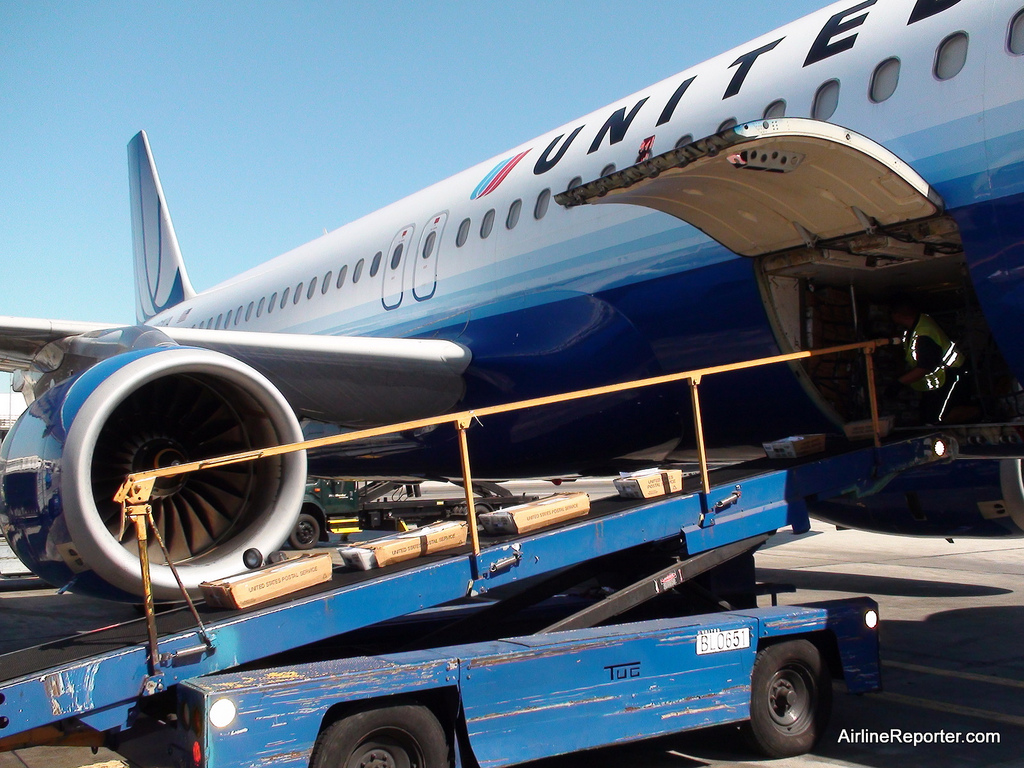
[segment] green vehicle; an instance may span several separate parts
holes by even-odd
[[[307,479],[306,490],[300,514],[289,540],[290,545],[295,549],[303,550],[313,548],[319,543],[328,542],[330,533],[345,535],[361,530],[359,523],[359,498],[356,482],[349,480],[341,480],[311,477]]]
[[[344,537],[364,531],[398,531],[448,518],[465,516],[465,496],[461,489],[453,487],[455,495],[424,494],[419,481],[387,480],[358,481],[309,477],[301,511],[288,542],[293,549],[305,550],[330,541],[332,535]],[[535,500],[536,496],[512,494],[498,484],[478,481],[474,485],[477,511],[481,513]]]

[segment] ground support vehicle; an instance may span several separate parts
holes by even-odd
[[[850,692],[871,691],[878,687],[877,634],[864,623],[877,607],[871,600],[862,599],[795,608],[777,607],[551,633],[423,651],[322,662],[202,678],[184,683],[180,692],[181,752],[193,766],[313,766],[392,765],[447,766],[452,756],[456,765],[501,766],[705,726],[744,721],[762,748],[777,757],[809,750],[827,722],[832,680],[824,654],[838,650],[843,677]]]
[[[466,517],[466,496],[450,496],[422,495],[420,481],[356,481],[327,478],[309,478],[299,518],[288,542],[293,549],[305,550],[330,541],[330,534],[346,537],[366,531],[389,530],[402,530],[409,526],[454,517]],[[514,494],[496,483],[478,481],[473,484],[477,511],[483,513],[535,500],[536,496]]]
[[[850,690],[867,690],[879,682],[871,603],[749,610],[755,591],[751,552],[780,527],[807,530],[806,497],[867,491],[893,472],[949,456],[944,442],[933,436],[790,461],[762,460],[711,472],[706,492],[685,491],[653,499],[597,500],[588,516],[523,536],[482,537],[476,554],[468,547],[369,571],[337,570],[329,583],[242,612],[199,607],[203,629],[184,608],[156,616],[152,653],[144,620],[5,655],[0,661],[0,750],[42,743],[84,743],[130,730],[142,717],[178,727],[186,743],[183,761],[204,767],[259,763],[249,738],[276,752],[274,764],[325,764],[353,744],[347,764],[389,765],[411,755],[428,767],[449,748],[461,764],[501,764],[624,739],[751,717],[751,729],[763,749],[781,754],[804,750],[821,728],[828,691],[823,672],[843,678]],[[508,733],[524,723],[549,731],[576,706],[610,715],[579,722],[579,741],[545,740],[526,751],[510,751]],[[402,624],[385,623],[426,609],[468,600],[469,610],[432,630],[414,631],[411,652],[367,657],[364,648],[401,649]],[[579,598],[584,604],[530,626],[529,610],[540,610],[573,584],[611,574],[620,582]],[[715,614],[680,619],[658,615],[676,613],[671,601],[692,586]],[[726,598],[696,583],[719,572],[731,578],[737,598]],[[594,688],[584,679],[597,663],[611,686],[622,675],[625,695]],[[243,695],[233,703],[237,725],[216,726],[229,704],[217,704],[233,686]],[[343,640],[358,632],[370,633],[357,654]],[[419,722],[430,735],[403,736],[406,722]],[[665,600],[671,606],[646,621],[642,612]],[[654,683],[654,674],[665,693],[632,698]],[[771,649],[794,640],[781,663]],[[700,641],[721,652],[696,654]],[[632,622],[611,628],[595,626],[625,619]]]
[[[334,533],[343,536],[362,531],[359,518],[359,496],[355,481],[338,479],[308,477],[301,509],[288,543],[292,548],[301,550],[313,548],[319,543],[329,541],[329,534]]]

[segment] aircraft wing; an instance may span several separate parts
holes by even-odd
[[[357,426],[392,423],[444,412],[456,405],[464,391],[463,375],[472,357],[467,347],[446,340],[286,334],[161,327],[161,331],[180,344],[215,350],[247,363],[271,380],[300,415],[328,422]]]
[[[9,372],[28,368],[36,354],[48,343],[64,338],[111,327],[111,324],[0,316],[0,370]]]
[[[472,357],[467,347],[446,340],[329,336],[225,331],[186,328],[154,327],[180,345],[208,348],[241,360],[262,373],[278,388],[300,416],[351,426],[363,426],[397,422],[437,414],[453,408],[464,392],[463,375]],[[94,334],[115,327],[107,324],[10,317],[0,317],[0,370],[9,371],[29,368],[36,355],[50,342],[87,333]]]

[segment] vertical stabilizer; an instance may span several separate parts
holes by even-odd
[[[135,279],[136,285],[136,314],[139,322],[146,322],[155,315],[195,295],[187,275],[146,134],[142,130],[129,142],[128,151]]]

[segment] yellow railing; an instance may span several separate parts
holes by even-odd
[[[454,424],[457,430],[466,499],[468,531],[472,544],[474,574],[480,550],[467,437],[467,431],[473,420],[493,415],[682,381],[689,381],[700,470],[702,499],[705,506],[710,483],[698,389],[702,379],[712,375],[861,349],[865,355],[869,399],[876,446],[880,446],[879,422],[874,378],[873,353],[878,347],[892,343],[886,339],[793,353],[637,380],[411,421],[295,443],[249,451],[129,474],[113,499],[122,506],[122,531],[130,522],[135,528],[139,547],[148,635],[150,675],[157,675],[158,648],[147,542],[149,529],[160,547],[199,628],[200,637],[209,649],[213,643],[169,556],[158,528],[153,521],[150,499],[156,480],[212,468],[305,450],[323,448],[373,437],[448,423]]]
[[[703,379],[712,375],[856,350],[864,351],[867,370],[868,395],[876,447],[880,444],[879,421],[874,377],[873,354],[878,347],[892,343],[889,338],[793,353],[665,375],[492,406],[362,430],[300,442],[275,446],[129,474],[114,498],[128,510],[128,506],[147,505],[156,479],[175,476],[210,468],[239,463],[305,450],[324,448],[374,437],[449,423],[457,428],[470,532],[474,554],[479,554],[480,550],[477,534],[471,470],[466,432],[473,420],[493,415],[644,388],[674,382],[689,381],[690,385],[702,491],[706,494],[710,487],[709,474],[698,388]]]

